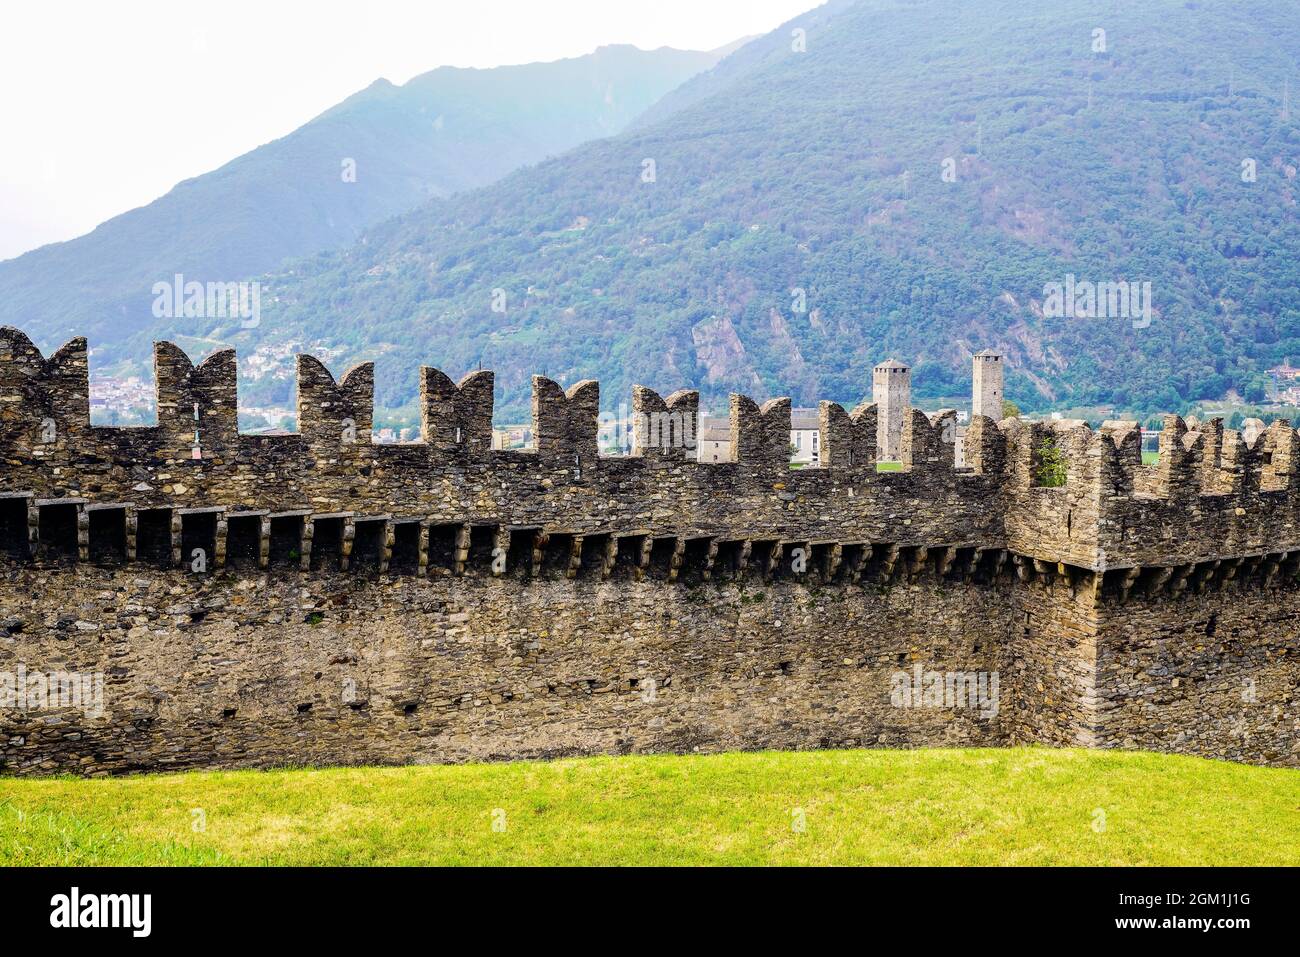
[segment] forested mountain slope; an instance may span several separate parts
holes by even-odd
[[[970,352],[990,345],[1009,354],[1010,396],[1026,408],[1109,402],[1142,412],[1250,387],[1267,365],[1300,354],[1300,109],[1284,110],[1286,84],[1300,50],[1300,21],[1294,5],[1262,0],[1144,0],[1143,4],[1062,0],[865,0],[829,4],[761,38],[675,94],[680,109],[478,189],[431,203],[368,231],[359,243],[269,278],[274,297],[258,330],[205,329],[243,350],[271,341],[322,341],[340,350],[337,363],[376,358],[381,406],[411,409],[421,361],[457,376],[479,365],[497,370],[499,418],[524,417],[531,373],[602,380],[605,406],[616,408],[636,381],[664,390],[698,386],[715,409],[729,391],[853,402],[869,391],[871,365],[889,355],[912,363],[918,395],[952,394],[967,388]],[[1044,316],[1045,289],[1072,275],[1082,281],[1151,283],[1152,321]],[[291,401],[290,380],[249,384],[273,401]]]

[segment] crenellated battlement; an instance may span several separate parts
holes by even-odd
[[[664,398],[648,387],[633,388],[633,454],[607,457],[598,451],[599,384],[589,379],[565,389],[546,377],[534,376],[532,413],[535,448],[521,452],[492,450],[493,374],[475,371],[457,383],[431,366],[421,369],[422,440],[396,446],[372,442],[374,365],[361,364],[337,379],[317,358],[298,355],[298,435],[240,435],[235,353],[222,350],[196,366],[182,350],[165,341],[155,346],[158,425],[118,429],[90,426],[86,340],[74,339],[48,359],[18,330],[3,328],[0,339],[0,493],[37,502],[191,515],[196,510],[304,515],[390,516],[391,521],[561,529],[574,535],[648,529],[664,537],[828,541],[1002,549],[1088,570],[1172,565],[1300,550],[1297,433],[1283,421],[1252,437],[1224,430],[1220,419],[1198,424],[1167,416],[1158,465],[1143,466],[1137,423],[1108,421],[1096,432],[1082,423],[1002,421],[976,415],[965,432],[961,467],[956,467],[957,415],[906,409],[893,439],[873,403],[847,411],[834,402],[820,405],[822,453],[818,467],[789,468],[790,401],[731,396],[729,462],[695,461],[700,396],[688,390]],[[898,471],[878,470],[878,449],[900,449]],[[1058,462],[1058,483],[1043,482],[1044,454]]]
[[[221,351],[196,367],[176,346],[161,342],[156,349],[159,425],[140,428],[89,427],[84,342],[73,343],[47,362],[20,332],[0,330],[0,385],[5,399],[0,427],[0,491],[14,498],[26,495],[37,510],[70,503],[82,510],[120,508],[129,513],[169,511],[185,525],[214,512],[305,516],[308,526],[320,515],[386,516],[389,522],[553,529],[572,534],[648,531],[666,537],[807,541],[846,538],[903,545],[998,543],[1003,535],[997,507],[999,475],[954,468],[952,416],[930,419],[915,409],[905,423],[901,472],[876,471],[874,406],[861,406],[851,416],[831,402],[823,405],[828,450],[822,468],[789,469],[790,400],[757,403],[737,394],[731,401],[731,462],[703,463],[694,459],[700,396],[691,390],[664,397],[644,386],[633,389],[633,452],[626,456],[603,456],[598,450],[599,384],[588,380],[564,389],[546,377],[533,377],[533,450],[503,451],[491,449],[492,373],[476,371],[457,384],[436,368],[421,370],[422,440],[397,446],[372,443],[373,367],[361,364],[337,380],[315,357],[298,356],[298,435],[239,435],[234,353]]]
[[[112,703],[103,716],[49,715],[0,705],[0,770],[106,773],[166,767],[466,759],[726,748],[1018,743],[1153,747],[1277,764],[1299,764],[1296,663],[1300,653],[1300,506],[1296,432],[1284,421],[1256,434],[1167,416],[1157,465],[1143,465],[1138,423],[1031,422],[974,414],[963,434],[951,409],[928,415],[910,405],[910,371],[899,362],[877,368],[880,404],[820,403],[820,463],[790,467],[791,401],[731,396],[729,461],[697,461],[699,393],[633,387],[631,455],[599,452],[600,385],[533,378],[532,450],[492,449],[493,373],[479,370],[456,382],[434,367],[420,370],[421,441],[390,446],[373,442],[374,367],[367,362],[337,376],[313,356],[298,356],[298,434],[240,434],[235,352],[222,351],[197,364],[170,342],[155,345],[158,424],[141,428],[91,426],[86,340],[74,339],[48,359],[18,330],[0,328],[0,680],[19,666],[107,675]],[[1002,674],[1004,701],[997,713],[899,709],[889,691],[899,668]],[[984,352],[977,408],[998,412],[1002,361]]]

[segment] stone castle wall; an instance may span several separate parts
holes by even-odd
[[[86,341],[74,340],[48,360],[17,330],[0,329],[0,671],[103,673],[104,713],[0,706],[0,768],[19,773],[73,770],[91,774],[175,767],[457,760],[639,751],[1021,743],[1155,748],[1279,764],[1300,764],[1300,626],[1293,624],[1300,560],[1295,432],[1282,422],[1249,443],[1220,424],[1167,420],[1159,467],[1142,466],[1135,423],[1041,425],[975,416],[965,435],[965,469],[954,468],[954,414],[905,410],[896,439],[903,470],[877,472],[877,407],[821,404],[821,467],[788,468],[789,402],[731,398],[732,463],[693,461],[698,394],[633,390],[634,454],[603,457],[596,447],[599,385],[534,379],[532,452],[491,450],[492,373],[473,373],[457,385],[436,369],[422,369],[423,441],[394,447],[371,444],[373,369],[362,365],[337,381],[315,358],[299,356],[299,435],[239,435],[234,353],[218,353],[197,367],[171,344],[156,346],[159,425],[125,430],[90,426]],[[997,712],[898,698],[897,683],[916,670],[998,677]],[[1050,446],[1064,461],[1064,485],[1042,488],[1040,463]]]
[[[73,670],[106,672],[107,721],[34,714],[7,724],[0,755],[9,771],[121,771],[298,763],[434,762],[610,753],[933,744],[992,745],[1002,740],[1001,718],[972,711],[892,708],[890,675],[917,660],[934,669],[998,670],[1003,643],[975,623],[1005,602],[1007,587],[975,589],[928,584],[877,594],[869,590],[819,589],[796,585],[671,585],[659,580],[539,580],[526,585],[479,574],[456,578],[381,577],[360,581],[336,575],[211,576],[198,586],[184,573],[80,568],[60,577],[39,613],[26,615],[21,638],[27,659]],[[46,577],[30,573],[5,586],[6,597]]]

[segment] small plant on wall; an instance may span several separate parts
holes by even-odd
[[[1035,450],[1035,484],[1040,487],[1063,487],[1066,483],[1066,468],[1064,458],[1055,438],[1048,435],[1041,440]]]

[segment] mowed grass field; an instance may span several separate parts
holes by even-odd
[[[1156,754],[1025,748],[1019,749],[742,753],[705,756],[640,756],[476,765],[184,773],[99,780],[0,778],[0,863],[7,865],[160,864],[195,865],[313,864],[346,865],[703,865],[887,864],[892,865],[1228,865],[1300,864],[1300,770],[1263,768]]]

